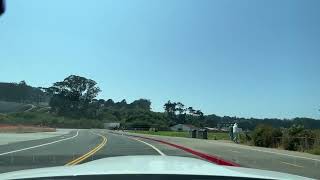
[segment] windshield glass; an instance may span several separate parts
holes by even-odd
[[[32,0],[26,1],[8,0],[4,3],[5,11],[0,18],[0,174],[20,170],[59,166],[69,167],[107,158],[128,156],[139,157],[160,156],[172,163],[171,157],[186,157],[177,161],[187,165],[188,159],[201,160],[215,167],[242,167],[255,169],[256,174],[263,175],[262,170],[269,170],[274,176],[279,172],[319,179],[320,157],[320,86],[319,82],[320,72],[320,20],[320,1],[286,0],[200,0],[92,0],[88,1],[78,0]],[[174,166],[182,168],[179,172],[197,174],[177,164],[164,164],[164,173],[177,171]],[[132,167],[129,160],[115,161],[125,167]],[[219,172],[199,170],[207,176]],[[149,168],[145,162],[146,173]]]

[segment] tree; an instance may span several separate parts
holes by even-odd
[[[102,107],[105,105],[105,100],[103,99],[99,99],[98,102],[99,106]]]
[[[135,108],[142,109],[148,111],[152,110],[151,109],[151,101],[146,99],[141,99],[133,101],[130,105],[131,108]]]
[[[50,105],[54,111],[55,111],[59,114],[68,115],[78,115],[82,112],[86,112],[89,107],[89,105],[98,94],[101,91],[99,87],[95,86],[98,84],[96,82],[90,79],[83,77],[74,75],[70,75],[70,76],[64,79],[63,81],[54,83],[51,87],[45,89],[46,92],[51,95]]]
[[[26,81],[23,80],[19,82],[19,85],[22,86],[27,86]]]
[[[196,116],[203,117],[203,112],[202,114],[201,110],[196,110],[194,113]]]
[[[179,114],[183,114],[185,111],[184,106],[185,105],[180,102],[178,102],[177,104],[176,102],[177,109],[176,107],[176,111],[180,112],[179,113]]]
[[[195,109],[194,111],[193,107],[188,107],[187,109],[189,113],[190,115],[191,113],[191,115],[195,113]]]
[[[114,105],[114,101],[112,99],[108,99],[107,102],[106,100],[104,106],[106,107],[110,107]]]
[[[173,116],[173,114],[174,116],[177,110],[176,105],[177,107],[177,103],[171,103],[170,99],[168,102],[164,104],[164,108],[166,113]]]
[[[168,102],[164,104],[165,113],[166,113],[169,119],[170,120],[169,125],[173,125],[177,123],[176,119],[176,115],[177,107],[176,109],[177,103],[171,103],[170,99]]]
[[[33,103],[44,102],[46,99],[45,93],[39,88],[32,87],[28,85],[25,81],[22,81],[18,83],[1,83],[0,81],[0,100],[16,102],[23,103]]]
[[[127,103],[125,99],[122,100],[122,101],[115,103],[115,107],[119,109],[124,108],[128,107],[127,106]]]
[[[184,104],[180,103],[182,102],[177,102],[179,103],[175,103],[177,104],[177,108],[176,109],[178,112],[179,113],[177,119],[177,123],[182,124],[184,124],[186,120],[186,109],[184,108]]]

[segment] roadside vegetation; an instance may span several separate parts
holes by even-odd
[[[189,133],[185,131],[149,131],[133,130],[129,130],[128,132],[138,133],[143,134],[156,135],[165,136],[180,137],[189,137]]]
[[[6,83],[0,82],[0,101],[14,102],[27,104],[32,103],[48,102],[50,97],[45,94],[40,88],[33,87],[28,85],[25,81],[22,81],[18,83]]]
[[[190,137],[190,136],[189,132],[185,131],[150,131],[132,130],[127,131],[130,132],[143,134],[156,135],[164,136],[179,137],[186,137],[186,138]],[[229,140],[229,136],[228,133],[222,132],[208,132],[208,139],[213,140]]]
[[[33,106],[29,104],[18,103],[14,102],[0,101],[0,113],[6,113],[21,112],[25,111],[31,108]]]
[[[260,124],[265,124],[277,128],[289,128],[295,124],[300,124],[306,129],[320,129],[320,121],[308,118],[280,119],[271,119],[243,118],[226,116],[206,115],[200,110],[190,106],[187,106],[180,102],[168,101],[164,104],[164,112],[155,112],[151,110],[151,101],[147,99],[139,99],[129,103],[124,99],[118,102],[111,99],[96,99],[100,89],[95,81],[81,76],[71,75],[49,87],[36,88],[29,85],[24,81],[17,83],[0,83],[0,101],[5,101],[6,105],[0,106],[0,112],[10,113],[7,117],[12,120],[10,123],[22,123],[39,125],[40,121],[43,125],[59,127],[77,127],[90,128],[103,127],[103,123],[110,122],[120,122],[122,127],[126,129],[140,128],[146,130],[150,128],[156,128],[159,130],[168,130],[170,126],[181,123],[193,125],[200,128],[207,127],[216,127],[220,128],[220,124],[237,122],[242,129],[252,131]],[[30,103],[38,107],[42,104],[47,104],[51,107],[39,109],[30,113],[24,111],[30,107]],[[14,107],[15,111],[6,109],[8,101],[19,103],[21,109]],[[12,108],[15,105],[11,103]],[[0,124],[3,123],[0,118]]]
[[[317,155],[320,155],[320,145],[318,145],[314,147],[307,151],[309,153]]]
[[[55,132],[56,130],[55,128],[43,127],[30,126],[22,125],[15,126],[9,125],[1,125],[0,128],[0,133],[27,133],[44,132]]]
[[[295,124],[289,128],[274,128],[268,125],[261,125],[257,126],[251,134],[253,140],[248,143],[256,146],[265,147],[279,148],[287,150],[307,152],[314,154],[320,154],[320,130],[312,130],[304,128],[303,125]]]
[[[255,130],[249,133],[240,133],[240,143],[254,146],[263,147],[283,149],[287,150],[296,151],[306,152],[317,155],[320,155],[320,130],[306,130],[301,126],[295,125],[287,129],[274,128],[271,126],[262,124],[256,127]],[[129,132],[143,134],[155,135],[166,136],[179,137],[183,137],[190,138],[189,132],[185,131],[154,131],[132,130],[127,131]],[[230,140],[229,134],[225,132],[208,132],[208,140]]]
[[[228,133],[222,132],[208,132],[208,139],[215,140],[230,140],[229,135]]]
[[[83,118],[79,119],[75,119],[66,117],[58,116],[49,113],[31,112],[20,112],[22,113],[2,114],[0,116],[0,120],[1,124],[10,125],[18,125],[35,126],[42,127],[63,128],[103,128],[103,124],[99,121],[95,119],[87,119]]]
[[[320,129],[320,121],[309,118],[279,119],[270,119],[244,118],[212,115],[206,115],[199,109],[185,105],[180,102],[168,101],[163,105],[164,112],[154,112],[151,108],[151,101],[147,99],[139,99],[129,103],[124,99],[118,102],[116,102],[111,99],[96,99],[97,95],[102,92],[95,81],[84,77],[74,75],[70,75],[63,80],[55,83],[49,87],[45,87],[37,88],[29,86],[24,80],[19,83],[0,83],[0,103],[0,113],[3,108],[8,113],[0,114],[0,124],[15,125],[25,125],[41,127],[64,128],[104,128],[104,123],[113,122],[119,122],[122,129],[132,130],[137,129],[141,133],[171,136],[188,137],[188,132],[175,132],[169,131],[172,125],[181,124],[185,124],[192,125],[199,128],[212,127],[222,128],[224,124],[238,123],[239,127],[247,133],[240,135],[240,142],[247,144],[264,147],[282,148],[287,150],[302,151],[319,154],[319,146],[320,132],[315,129]],[[209,132],[208,139],[225,140],[229,139],[228,133]],[[15,109],[19,111],[12,111],[4,108]],[[25,111],[31,107],[37,106],[29,111]],[[150,128],[156,131],[149,131]]]

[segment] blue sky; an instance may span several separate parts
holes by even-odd
[[[151,99],[153,111],[163,111],[162,106],[168,100],[183,102],[187,106],[192,106],[208,114],[225,115],[243,117],[267,117],[290,118],[298,116],[320,118],[320,98],[320,20],[319,1],[271,0],[240,0],[151,0],[92,0],[88,1],[72,0],[30,0],[26,1],[14,0],[7,0],[7,11],[0,19],[0,81],[13,82],[24,80],[29,84],[35,86],[48,86],[72,74],[80,75],[97,81],[102,91],[98,98],[111,98],[117,101],[125,99],[129,102],[139,98]]]

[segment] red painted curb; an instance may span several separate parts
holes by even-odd
[[[182,150],[190,153],[197,156],[202,158],[208,161],[219,165],[232,166],[240,167],[240,165],[234,162],[222,159],[222,158],[208,154],[194,150],[190,148],[185,147],[180,145],[175,144],[161,140],[146,137],[134,135],[126,135],[128,136],[137,137],[145,139],[151,140],[165,144],[169,145]]]

